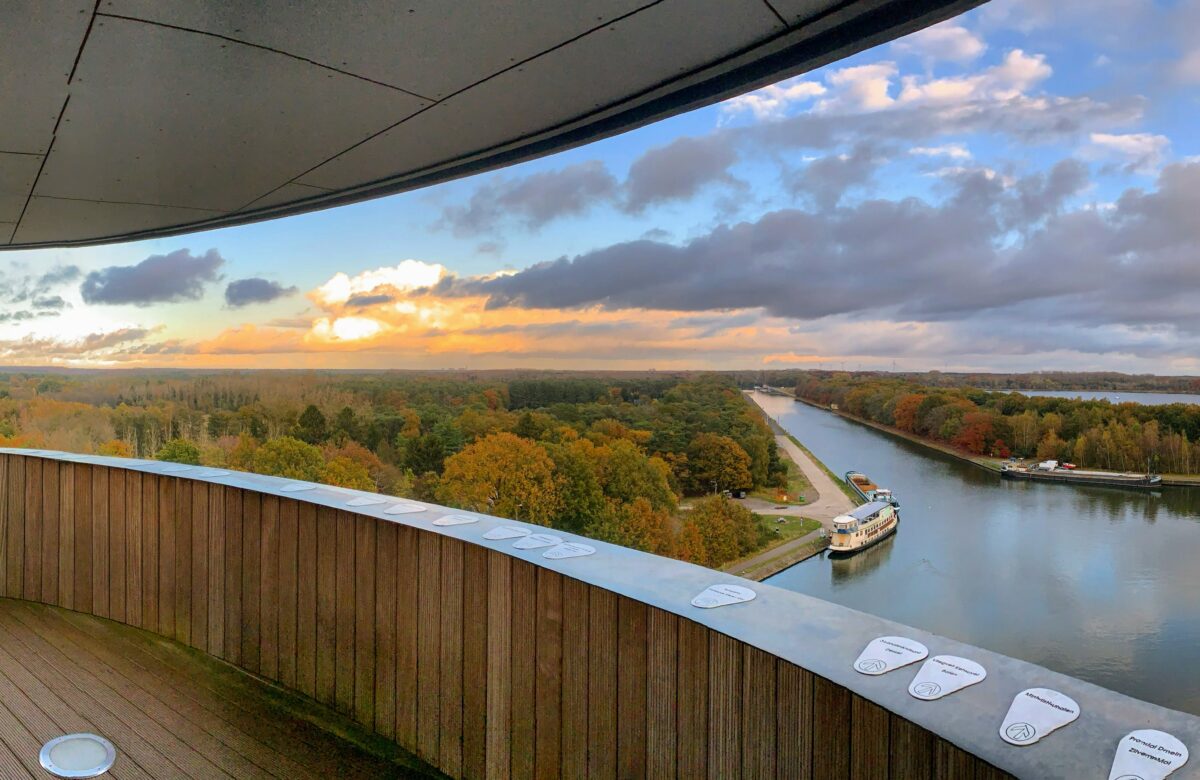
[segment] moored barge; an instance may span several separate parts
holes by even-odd
[[[1159,489],[1162,485],[1162,475],[1146,473],[1124,473],[1083,470],[1063,467],[1056,461],[1045,461],[1033,467],[1006,464],[1001,467],[1001,476],[1006,479],[1051,482],[1145,490]]]
[[[845,480],[854,492],[866,503],[875,502],[885,502],[898,509],[899,503],[890,489],[880,487],[865,474],[855,471],[850,471],[845,474]]]

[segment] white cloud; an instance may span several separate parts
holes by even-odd
[[[968,159],[972,157],[971,152],[962,144],[952,143],[943,145],[930,147],[915,147],[909,150],[910,154],[922,156],[937,157],[947,157],[955,159]]]
[[[1124,160],[1127,170],[1143,173],[1155,173],[1161,166],[1170,146],[1170,140],[1165,136],[1146,133],[1116,134],[1100,133],[1090,133],[1091,147],[1085,150],[1087,156],[1095,158],[1114,157]]]
[[[827,75],[827,81],[833,89],[833,96],[823,100],[816,106],[819,111],[838,113],[849,113],[861,111],[875,111],[890,107],[896,102],[889,94],[893,78],[899,73],[895,62],[883,62],[838,69]]]
[[[931,104],[962,103],[980,100],[993,100],[1006,101],[1020,97],[1049,77],[1053,70],[1045,61],[1044,55],[1030,55],[1019,49],[1015,49],[1007,53],[1002,62],[973,75],[926,80],[916,76],[905,77],[902,81],[902,87],[898,100],[905,104]]]
[[[749,111],[759,120],[778,118],[784,115],[788,107],[795,103],[803,102],[825,94],[827,90],[823,85],[817,82],[804,80],[804,76],[798,76],[726,101],[721,105],[721,113],[728,115]]]
[[[324,306],[344,304],[355,296],[367,295],[380,288],[400,290],[408,290],[435,285],[446,272],[445,266],[409,259],[391,267],[383,267],[363,272],[353,277],[341,272],[336,274],[312,293],[316,302]]]
[[[892,47],[899,52],[922,57],[929,60],[941,60],[962,63],[974,61],[986,51],[987,46],[983,39],[960,25],[947,21],[912,34],[895,42]]]

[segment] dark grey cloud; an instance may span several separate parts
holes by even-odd
[[[477,245],[475,251],[482,254],[487,254],[498,255],[503,251],[504,245],[502,242],[491,240],[481,242]]]
[[[49,295],[54,289],[80,278],[81,272],[77,265],[55,266],[41,275],[27,275],[17,278],[0,278],[0,299],[12,303],[20,303],[40,300],[51,304],[42,308],[54,308],[54,301],[62,301],[62,305],[56,308],[63,308],[67,305],[59,295]],[[40,305],[34,302],[35,307]]]
[[[692,312],[761,309],[769,314],[801,320],[835,317],[900,322],[957,323],[1006,322],[1005,333],[1018,321],[1027,332],[1075,333],[1079,343],[1098,350],[1107,339],[1088,328],[1138,329],[1124,340],[1153,348],[1164,331],[1200,335],[1200,312],[1194,304],[1200,271],[1200,163],[1170,165],[1163,171],[1154,190],[1129,189],[1114,205],[1066,210],[1063,204],[1085,184],[1080,164],[1067,160],[1048,171],[1007,184],[983,170],[962,175],[944,202],[870,200],[824,213],[793,209],[771,212],[756,221],[721,226],[680,246],[646,240],[619,243],[577,256],[534,265],[513,275],[486,279],[445,279],[433,292],[448,295],[487,295],[487,307],[649,309]]]
[[[35,309],[50,310],[61,310],[69,307],[69,304],[59,295],[34,298],[30,303]]]
[[[227,307],[238,308],[257,303],[265,303],[295,294],[297,290],[295,286],[285,287],[277,282],[261,278],[251,277],[230,282],[226,287],[224,295]]]
[[[624,187],[625,191],[624,209],[639,214],[649,206],[669,201],[690,199],[707,186],[718,182],[733,185],[741,184],[730,174],[730,168],[737,162],[737,152],[721,133],[697,137],[680,137],[666,145],[648,150],[631,165]]]
[[[557,170],[536,173],[519,179],[499,178],[479,186],[466,205],[445,207],[438,225],[451,229],[455,235],[469,236],[488,231],[509,220],[515,220],[528,229],[536,229],[557,218],[584,213],[599,202],[613,198],[617,190],[617,181],[600,161],[588,161]]]
[[[801,170],[792,172],[785,177],[785,185],[793,194],[808,197],[822,212],[836,208],[847,191],[867,185],[872,179],[876,170],[884,160],[882,151],[872,143],[864,141],[857,143],[849,153],[824,156],[812,161]]]
[[[380,294],[370,294],[353,296],[346,301],[346,306],[353,308],[363,308],[390,303],[396,300],[396,296],[392,294],[382,293]]]
[[[152,255],[134,266],[112,266],[88,273],[79,289],[85,303],[114,305],[125,304],[140,306],[199,299],[203,296],[205,285],[219,279],[219,270],[225,262],[217,250],[211,249],[202,255],[192,255],[189,249],[181,249],[166,255]]]

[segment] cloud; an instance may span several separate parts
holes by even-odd
[[[666,145],[648,150],[631,165],[625,185],[624,209],[638,214],[652,204],[691,198],[707,185],[717,182],[737,184],[728,170],[737,160],[737,153],[719,134],[699,137],[681,137]]]
[[[870,182],[876,169],[884,160],[882,152],[872,144],[863,142],[856,145],[852,152],[822,157],[809,163],[804,169],[787,177],[787,188],[795,194],[808,196],[822,212],[836,207],[847,192],[855,188],[862,187]]]
[[[79,289],[84,301],[90,304],[113,305],[129,304],[142,307],[155,304],[197,300],[203,296],[206,284],[216,281],[220,278],[218,272],[225,261],[215,248],[201,255],[192,255],[189,249],[181,249],[166,255],[153,255],[134,266],[112,266],[88,273]]]
[[[835,69],[826,78],[831,87],[831,95],[817,104],[816,109],[821,112],[832,113],[852,113],[885,109],[893,105],[895,101],[889,94],[893,80],[899,72],[895,62],[885,62]]]
[[[780,118],[795,104],[807,102],[826,93],[826,87],[818,82],[807,80],[805,76],[798,76],[725,101],[720,106],[721,113],[727,117],[749,111],[758,120]]]
[[[930,147],[915,147],[910,149],[909,153],[913,155],[932,157],[947,157],[955,159],[969,159],[972,157],[971,152],[962,144],[954,143]]]
[[[265,303],[295,294],[297,290],[295,286],[285,287],[277,282],[261,278],[251,277],[230,282],[227,286],[224,293],[226,305],[231,308],[238,308],[257,303]]]
[[[1147,133],[1113,134],[1102,133],[1091,133],[1090,137],[1091,147],[1088,151],[1091,156],[1100,158],[1107,157],[1121,159],[1124,163],[1125,172],[1153,174],[1160,168],[1170,147],[1170,141],[1166,136]]]
[[[896,51],[921,57],[928,60],[939,60],[960,63],[967,63],[975,60],[986,51],[987,46],[983,39],[955,22],[947,21],[909,35],[893,43],[892,47]]]
[[[452,205],[444,208],[438,225],[451,229],[457,236],[471,236],[490,230],[511,220],[530,230],[535,230],[558,218],[585,213],[596,204],[614,198],[618,183],[601,161],[588,161],[552,171],[538,172],[522,178],[496,178],[478,187],[466,205]]]
[[[444,266],[411,259],[407,259],[394,266],[364,271],[352,277],[340,272],[310,294],[317,304],[327,308],[348,304],[352,298],[374,294],[384,294],[390,291],[403,291],[435,285],[446,273]]]
[[[60,295],[54,295],[52,296],[46,296],[35,298],[31,301],[31,305],[36,309],[47,309],[60,310],[71,307]]]

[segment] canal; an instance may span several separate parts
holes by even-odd
[[[1171,488],[1155,493],[1009,481],[965,462],[784,397],[755,394],[758,402],[836,474],[858,469],[894,491],[901,505],[901,524],[895,537],[846,560],[830,560],[823,554],[774,575],[768,582],[1020,658],[1164,706],[1200,715],[1200,488]]]

